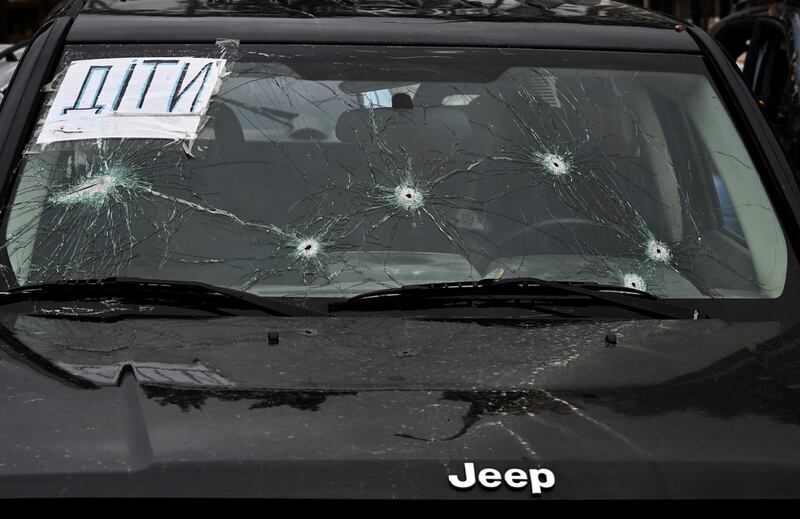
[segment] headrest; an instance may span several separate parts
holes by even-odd
[[[376,108],[363,108],[344,112],[338,119],[336,129],[337,138],[344,142],[373,142],[375,133],[391,145],[398,145],[413,149],[446,149],[457,143],[465,141],[470,137],[471,129],[467,115],[457,107],[443,107],[429,108],[418,107],[410,109]]]

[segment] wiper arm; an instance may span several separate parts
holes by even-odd
[[[664,302],[653,294],[628,287],[587,282],[573,282],[553,281],[534,278],[510,278],[435,284],[412,285],[369,292],[352,297],[343,302],[329,305],[329,311],[366,311],[379,309],[411,307],[422,305],[437,306],[466,301],[479,301],[546,300],[553,303],[553,296],[560,296],[555,304],[568,304],[577,297],[593,300],[655,318],[678,319],[698,319],[699,311]]]
[[[21,301],[46,299],[62,301],[101,297],[121,297],[151,302],[213,310],[226,306],[259,310],[270,315],[290,317],[301,316],[327,316],[327,314],[303,307],[283,302],[276,299],[257,296],[243,291],[210,285],[205,283],[148,279],[127,277],[113,277],[103,279],[69,280],[18,287],[0,293],[0,307]]]

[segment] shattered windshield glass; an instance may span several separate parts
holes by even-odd
[[[2,271],[7,286],[117,276],[194,281],[272,296],[342,297],[409,284],[519,277],[624,285],[668,298],[777,298],[784,290],[788,259],[784,234],[744,143],[697,56],[542,50],[239,45],[227,40],[215,46],[76,46],[67,49],[19,169],[5,224],[7,259]]]

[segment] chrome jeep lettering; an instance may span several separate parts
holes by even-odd
[[[465,475],[465,480],[460,480],[457,475],[449,475],[448,478],[451,484],[457,488],[464,489],[471,488],[476,483],[474,464],[472,463],[464,463]]]
[[[520,489],[530,485],[532,495],[540,495],[544,489],[551,489],[555,483],[554,473],[548,469],[531,469],[527,471],[517,468],[508,469],[503,473],[493,468],[485,468],[476,473],[475,464],[470,462],[464,462],[464,479],[454,474],[448,476],[450,484],[459,489],[470,489],[478,482],[483,488],[494,489],[499,487],[504,483],[512,489]]]

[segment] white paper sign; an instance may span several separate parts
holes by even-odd
[[[218,90],[218,83],[226,61],[221,59],[164,57],[160,58],[143,58],[86,59],[71,63],[56,93],[50,110],[37,139],[37,144],[83,139],[108,138],[138,138],[195,139],[211,97]]]

